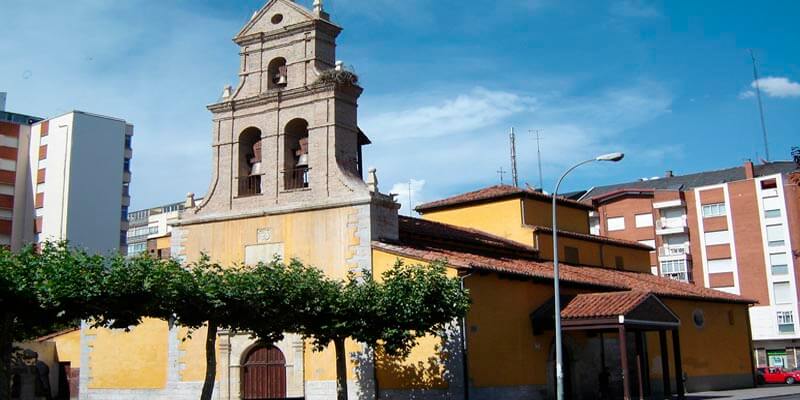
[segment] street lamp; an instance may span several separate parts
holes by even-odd
[[[562,180],[572,171],[582,165],[597,161],[606,161],[617,162],[623,159],[624,154],[620,152],[615,152],[602,155],[592,159],[586,160],[574,165],[561,175],[552,194],[552,227],[553,249],[554,281],[554,302],[555,324],[556,375],[556,388],[557,400],[564,400],[562,357],[562,336],[560,310],[561,306],[560,301],[559,270],[557,228],[557,194]]]

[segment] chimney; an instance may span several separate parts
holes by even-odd
[[[674,176],[673,171],[671,170],[667,170],[665,173],[664,177],[666,178],[670,178]]]
[[[744,168],[745,176],[746,179],[753,179],[754,177],[754,168],[753,164],[751,160],[746,160],[744,164]]]

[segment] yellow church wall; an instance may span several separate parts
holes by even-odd
[[[418,340],[417,344],[412,350],[408,357],[401,359],[383,354],[377,354],[375,369],[378,381],[381,389],[419,389],[428,388],[443,389],[448,387],[446,378],[443,358],[447,357],[441,338],[427,336]],[[401,257],[378,250],[372,250],[373,276],[380,281],[381,274],[392,267],[399,260],[407,265],[428,264],[408,257]],[[448,276],[453,277],[457,276],[457,270],[449,267],[446,271]]]
[[[187,382],[195,382],[204,380],[206,368],[205,342],[207,335],[207,327],[201,327],[191,332],[191,338],[188,337],[189,329],[181,327],[178,332],[178,338],[179,342],[178,347],[180,353],[179,362],[182,366],[180,373],[180,380]],[[217,345],[216,355],[218,370],[218,377],[221,372],[220,370],[225,367],[224,361],[220,359],[219,342],[218,338]]]
[[[567,206],[557,205],[557,217],[559,229],[568,231],[589,234],[589,229],[588,214],[587,210]],[[552,227],[552,205],[551,201],[547,201],[532,199],[523,199],[524,217],[523,221],[527,225],[534,225],[539,226]]]
[[[55,343],[56,353],[57,360],[61,362],[70,362],[70,368],[80,368],[80,330],[78,329],[57,336],[52,339]]]
[[[601,259],[601,247],[599,243],[578,239],[566,237],[559,235],[558,239],[559,249],[559,261],[566,262],[564,247],[573,247],[578,249],[578,260],[580,264],[592,266],[602,266]],[[551,234],[540,232],[536,232],[536,245],[539,250],[539,255],[542,260],[553,260],[553,243]]]
[[[245,262],[245,247],[265,243],[273,245],[272,249],[282,249],[285,261],[295,257],[307,265],[311,265],[321,269],[329,276],[343,280],[350,269],[356,266],[350,259],[356,256],[357,247],[369,244],[361,243],[356,226],[359,216],[359,209],[354,206],[328,209],[196,224],[183,226],[185,241],[183,245],[188,261],[197,260],[201,253],[207,253],[213,260],[225,265]],[[315,352],[308,343],[304,355],[304,373],[306,381],[336,380],[335,354],[332,345],[320,352]],[[182,380],[201,380],[204,373],[204,343],[196,339],[182,345],[187,347],[187,357],[203,362],[192,362],[199,367],[193,367],[182,374]],[[269,239],[262,243],[258,243],[257,232],[265,229],[269,230]],[[345,345],[348,353],[362,350],[360,344],[349,341]],[[348,379],[354,379],[353,362],[348,360]]]
[[[663,299],[664,303],[679,317],[681,324],[679,331],[683,370],[690,377],[753,374],[751,343],[749,339],[748,314],[748,305],[739,304],[695,301],[676,299]],[[648,340],[648,350],[651,355],[651,366],[660,352],[657,335],[649,335]],[[702,328],[696,327],[693,321],[693,314],[696,309],[702,310],[705,322]],[[675,378],[671,337],[667,343],[670,355],[671,378]],[[661,377],[660,373],[654,375]]]
[[[603,264],[611,268],[616,267],[616,257],[618,256],[622,257],[623,263],[623,269],[630,271],[636,271],[650,273],[650,252],[646,250],[640,250],[626,247],[603,244]]]
[[[91,351],[89,355],[90,373],[89,389],[149,389],[164,388],[167,380],[168,327],[166,322],[148,319],[141,324],[132,328],[129,333],[122,330],[96,329],[87,330],[86,335],[95,337],[90,343]]]
[[[285,259],[297,258],[306,264],[320,268],[332,277],[344,278],[348,271],[347,260],[355,255],[355,247],[361,243],[354,228],[342,229],[357,220],[358,209],[354,207],[343,207],[331,209],[266,216],[190,225],[184,227],[186,240],[184,244],[187,260],[192,261],[197,260],[201,253],[207,253],[213,260],[225,265],[245,262],[245,246],[259,244],[256,233],[260,229],[268,229],[270,237],[265,243],[273,243],[282,245]]]
[[[523,227],[522,220],[521,199],[514,199],[500,200],[488,203],[472,204],[467,204],[461,207],[429,211],[424,213],[422,217],[427,220],[463,227],[476,229],[522,243],[526,245],[532,245],[531,229]]]

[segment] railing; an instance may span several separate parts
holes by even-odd
[[[687,226],[687,218],[684,214],[681,218],[665,218],[663,217],[656,220],[656,229],[686,228]]]
[[[261,193],[261,175],[252,175],[248,176],[243,176],[238,178],[238,196],[243,197],[257,195]]]
[[[663,257],[664,256],[687,255],[690,254],[690,247],[687,245],[663,245],[658,248],[658,255]]]
[[[298,189],[305,188],[309,187],[308,175],[309,169],[308,167],[298,167],[300,168],[295,168],[284,171],[285,187],[286,190]]]

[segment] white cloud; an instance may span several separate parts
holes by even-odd
[[[428,138],[458,133],[466,133],[492,125],[516,113],[532,109],[535,103],[535,99],[508,92],[488,90],[479,87],[463,94],[459,94],[454,97],[437,101],[436,104],[413,107],[405,105],[393,104],[396,109],[375,114],[368,114],[363,119],[365,126],[369,126],[371,132],[379,132],[382,140],[394,141],[420,137]],[[404,101],[413,96],[403,96]]]
[[[424,180],[410,179],[409,181],[396,183],[391,188],[388,193],[397,194],[396,199],[401,205],[399,213],[406,215],[417,214],[412,211],[414,207],[427,201],[423,190],[427,181]]]
[[[749,90],[749,89],[741,92],[738,96],[739,99],[748,99],[756,96],[756,92],[753,90]]]
[[[800,97],[800,83],[792,81],[785,77],[766,77],[758,79],[758,84],[761,90],[769,96],[772,97],[782,98],[791,97]],[[755,81],[751,83],[751,88],[756,88],[756,83]]]

